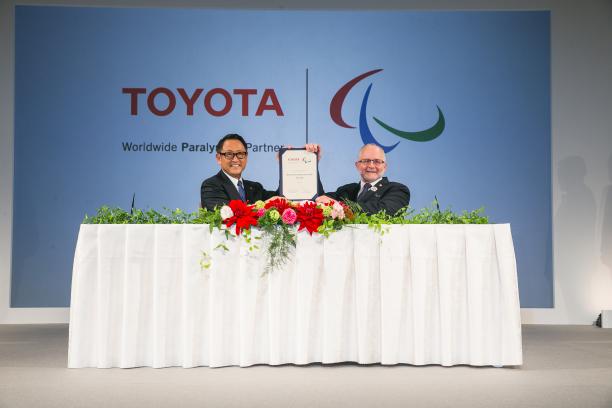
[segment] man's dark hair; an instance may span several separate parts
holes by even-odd
[[[225,141],[230,140],[236,140],[240,141],[243,145],[245,149],[245,151],[249,151],[248,150],[247,144],[243,138],[243,137],[238,134],[228,134],[219,140],[219,141],[216,146],[216,150],[217,154],[222,152],[223,145]]]

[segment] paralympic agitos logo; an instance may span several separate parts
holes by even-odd
[[[376,117],[373,117],[374,121],[385,130],[401,138],[413,141],[422,142],[430,141],[438,137],[443,131],[445,127],[445,120],[442,112],[438,106],[438,121],[431,127],[422,131],[410,132],[396,129]],[[353,87],[362,80],[375,74],[383,70],[381,69],[376,69],[364,73],[350,80],[337,91],[330,104],[330,114],[331,118],[337,125],[345,128],[354,129],[355,127],[346,123],[342,116],[342,107],[346,97]],[[372,84],[369,84],[362,101],[359,116],[359,133],[364,144],[368,144],[372,143],[378,145],[386,152],[393,150],[400,142],[388,146],[380,144],[370,130],[367,120],[367,106]]]

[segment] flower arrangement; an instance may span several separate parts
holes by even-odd
[[[240,235],[242,231],[248,230],[252,225],[268,231],[271,227],[282,227],[296,225],[298,231],[306,230],[311,235],[316,232],[323,233],[327,230],[340,229],[342,225],[350,222],[354,217],[350,208],[344,203],[333,201],[327,204],[318,204],[313,201],[294,202],[281,198],[276,198],[267,202],[258,201],[254,204],[249,205],[239,200],[233,200],[219,209],[219,214],[224,225],[228,228],[235,226],[236,235]]]
[[[320,233],[327,235],[332,231],[337,230],[352,219],[352,211],[345,204],[338,202],[331,202],[327,204],[318,204],[312,201],[294,202],[281,198],[276,198],[266,202],[258,201],[251,206],[239,200],[233,200],[219,209],[219,213],[223,225],[229,229],[233,228],[236,235],[245,234],[249,235],[251,226],[257,227],[265,233],[268,258],[268,269],[277,268],[287,260],[296,244],[296,231],[306,230],[309,234]]]
[[[219,213],[223,224],[228,228],[234,226],[236,235],[240,235],[244,231],[248,231],[252,225],[268,231],[272,227],[297,226],[298,231],[305,230],[311,235],[316,232],[323,233],[327,230],[339,229],[344,224],[353,219],[353,213],[346,204],[333,201],[327,204],[318,204],[312,201],[294,202],[281,198],[276,198],[267,202],[259,201],[251,205],[239,200],[233,200],[219,209]]]

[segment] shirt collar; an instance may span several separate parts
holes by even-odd
[[[374,186],[379,183],[382,179],[382,177],[374,181],[369,183],[372,186]],[[364,186],[367,183],[362,180],[360,182],[360,191],[363,190]]]
[[[238,179],[230,175],[224,171],[222,170],[225,175],[227,176],[237,189],[238,189],[238,182],[243,180],[242,177]],[[244,187],[244,180],[242,183]]]

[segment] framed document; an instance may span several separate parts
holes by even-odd
[[[317,196],[318,174],[318,161],[317,154],[306,150],[305,148],[294,148],[288,149],[284,148],[279,151],[280,179],[280,194],[291,200],[313,200]]]

